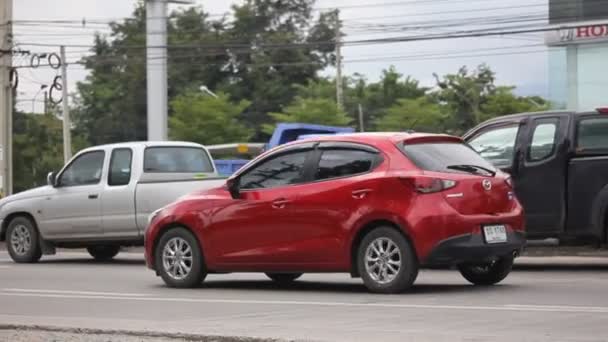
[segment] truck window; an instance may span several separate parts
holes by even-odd
[[[214,169],[210,159],[206,151],[200,148],[192,147],[166,147],[150,147],[145,150],[144,157],[144,172],[149,173],[212,173]]]
[[[603,117],[601,118],[590,118],[581,120],[578,125],[577,144],[577,152],[608,152],[608,118]]]
[[[544,160],[552,156],[555,150],[556,134],[558,122],[558,119],[552,119],[549,121],[546,120],[537,122],[534,131],[529,149],[527,155],[528,162],[536,162]]]
[[[113,149],[110,161],[110,169],[108,179],[108,185],[113,186],[120,186],[129,184],[131,177],[131,173],[132,153],[131,149],[124,148]]]
[[[502,126],[490,129],[481,133],[469,141],[469,145],[479,153],[483,157],[497,166],[511,166],[513,161],[514,153],[514,149],[519,128],[519,125],[511,125],[509,126]]]
[[[98,184],[101,180],[103,165],[105,154],[103,151],[91,151],[83,154],[77,157],[65,170],[61,175],[58,182],[58,185],[63,187],[74,186],[91,185]]]

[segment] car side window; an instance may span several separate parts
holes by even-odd
[[[303,151],[299,151],[287,152],[267,160],[247,171],[240,177],[240,188],[244,190],[251,189],[261,189],[272,188],[301,183],[303,180],[304,167],[306,159],[310,152],[309,150]]]
[[[98,184],[101,179],[105,154],[103,151],[94,151],[85,153],[76,158],[64,171],[59,178],[58,185],[63,187],[74,186],[89,185]]]
[[[132,150],[127,148],[119,148],[112,151],[110,162],[110,166],[108,180],[108,185],[113,186],[120,186],[129,184],[131,178]]]
[[[344,177],[365,173],[371,170],[378,156],[376,153],[366,151],[350,149],[328,149],[322,151],[321,157],[314,177],[315,180],[323,180],[335,178]]]
[[[585,118],[579,122],[577,132],[577,142],[576,146],[579,153],[608,151],[608,117],[597,117],[595,118]]]
[[[531,162],[536,162],[544,160],[552,156],[555,152],[556,136],[558,121],[557,119],[549,121],[537,121],[535,125],[530,146],[527,155],[527,160]]]
[[[514,150],[519,129],[519,125],[512,125],[508,126],[503,126],[488,130],[478,135],[469,141],[469,145],[483,157],[497,166],[508,166],[512,165],[514,154]]]

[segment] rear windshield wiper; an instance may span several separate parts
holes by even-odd
[[[496,175],[496,171],[494,171],[488,168],[476,165],[471,165],[464,164],[460,165],[453,165],[447,166],[447,169],[449,169],[467,172],[477,174],[481,171],[485,172],[493,177]]]

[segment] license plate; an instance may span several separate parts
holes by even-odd
[[[485,239],[486,243],[490,244],[507,242],[507,238],[506,227],[503,225],[492,225],[488,226],[483,227]]]

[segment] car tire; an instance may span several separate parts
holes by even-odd
[[[287,285],[292,283],[296,280],[302,276],[302,273],[266,273],[266,276],[278,284],[283,285]]]
[[[418,262],[414,250],[408,240],[398,231],[394,228],[390,227],[379,227],[369,232],[363,239],[358,249],[357,262],[358,271],[362,278],[365,285],[371,292],[388,294],[404,292],[410,288],[417,277],[419,268]]]
[[[6,243],[9,254],[16,263],[34,263],[39,261],[42,255],[42,251],[40,245],[38,230],[32,220],[26,217],[20,216],[10,221],[6,235]]]
[[[480,264],[464,264],[458,265],[458,268],[463,277],[472,284],[480,286],[488,286],[496,284],[505,279],[511,271],[513,266],[514,261],[513,257],[504,257],[494,262],[478,265]]]
[[[92,246],[87,248],[88,253],[97,261],[109,261],[113,259],[120,251],[120,246],[110,245],[100,245],[96,246]]]
[[[155,261],[156,269],[167,286],[175,288],[191,288],[199,286],[204,280],[207,274],[203,253],[196,237],[188,230],[184,228],[175,228],[169,230],[162,235],[155,251]]]

